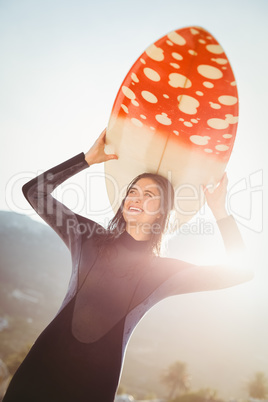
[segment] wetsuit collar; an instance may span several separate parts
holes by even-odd
[[[137,251],[142,252],[140,251],[145,251],[150,249],[150,242],[148,241],[140,241],[136,240],[126,231],[125,231],[120,235],[119,239],[122,244],[127,248],[130,250]]]

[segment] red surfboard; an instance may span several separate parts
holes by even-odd
[[[127,184],[137,175],[144,172],[158,173],[170,179],[175,189],[175,208],[180,224],[186,222],[200,209],[204,202],[201,185],[215,186],[223,175],[233,147],[237,128],[238,116],[238,97],[235,79],[228,59],[221,46],[213,36],[201,27],[188,27],[169,33],[147,48],[130,69],[119,90],[113,106],[107,130],[107,152],[116,153],[120,158],[116,161],[110,161],[105,164],[106,184],[110,202],[115,210],[119,206]]]

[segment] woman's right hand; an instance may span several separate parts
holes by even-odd
[[[85,155],[85,159],[89,166],[97,163],[107,162],[106,161],[114,159],[118,159],[118,156],[114,154],[106,154],[104,150],[105,146],[106,127],[93,145]]]

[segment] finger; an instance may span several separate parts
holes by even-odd
[[[225,173],[225,177],[224,178],[226,182],[227,184],[228,182],[228,177],[226,171]]]
[[[106,127],[101,133],[98,139],[98,141],[102,142],[103,141],[105,140],[106,132]]]
[[[228,181],[227,175],[225,174],[224,174],[219,184],[219,186],[220,188],[225,190],[226,191],[227,191]]]
[[[207,192],[211,194],[212,193],[213,193],[216,187],[216,186],[213,185],[213,184],[209,184],[205,186],[203,184],[202,187],[205,194],[207,193]]]
[[[220,181],[220,183],[226,183],[227,184],[228,183],[228,179],[227,174],[225,171]]]
[[[115,154],[106,154],[106,159],[107,161],[110,160],[118,159],[118,156]]]

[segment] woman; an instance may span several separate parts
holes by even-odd
[[[96,223],[71,211],[52,197],[51,192],[62,182],[90,165],[113,159],[117,159],[117,155],[108,155],[104,152],[105,130],[85,155],[83,153],[53,168],[24,185],[23,190],[25,196],[36,211],[61,237],[71,252],[73,267],[69,288],[60,311],[54,319],[39,337],[13,378],[3,401],[52,402],[112,402],[116,392],[126,345],[133,330],[141,318],[154,304],[171,295],[224,288],[238,284],[250,279],[251,274],[245,270],[231,269],[224,267],[201,267],[170,258],[161,258],[157,255],[160,245],[161,237],[167,225],[169,213],[173,202],[173,190],[171,184],[162,176],[146,174],[139,176],[131,184],[118,212],[106,230]],[[234,220],[226,213],[225,202],[227,179],[225,175],[218,188],[211,194],[206,194],[207,200],[217,220],[225,242],[228,249],[228,235],[232,232],[232,245],[242,246],[242,241]]]

